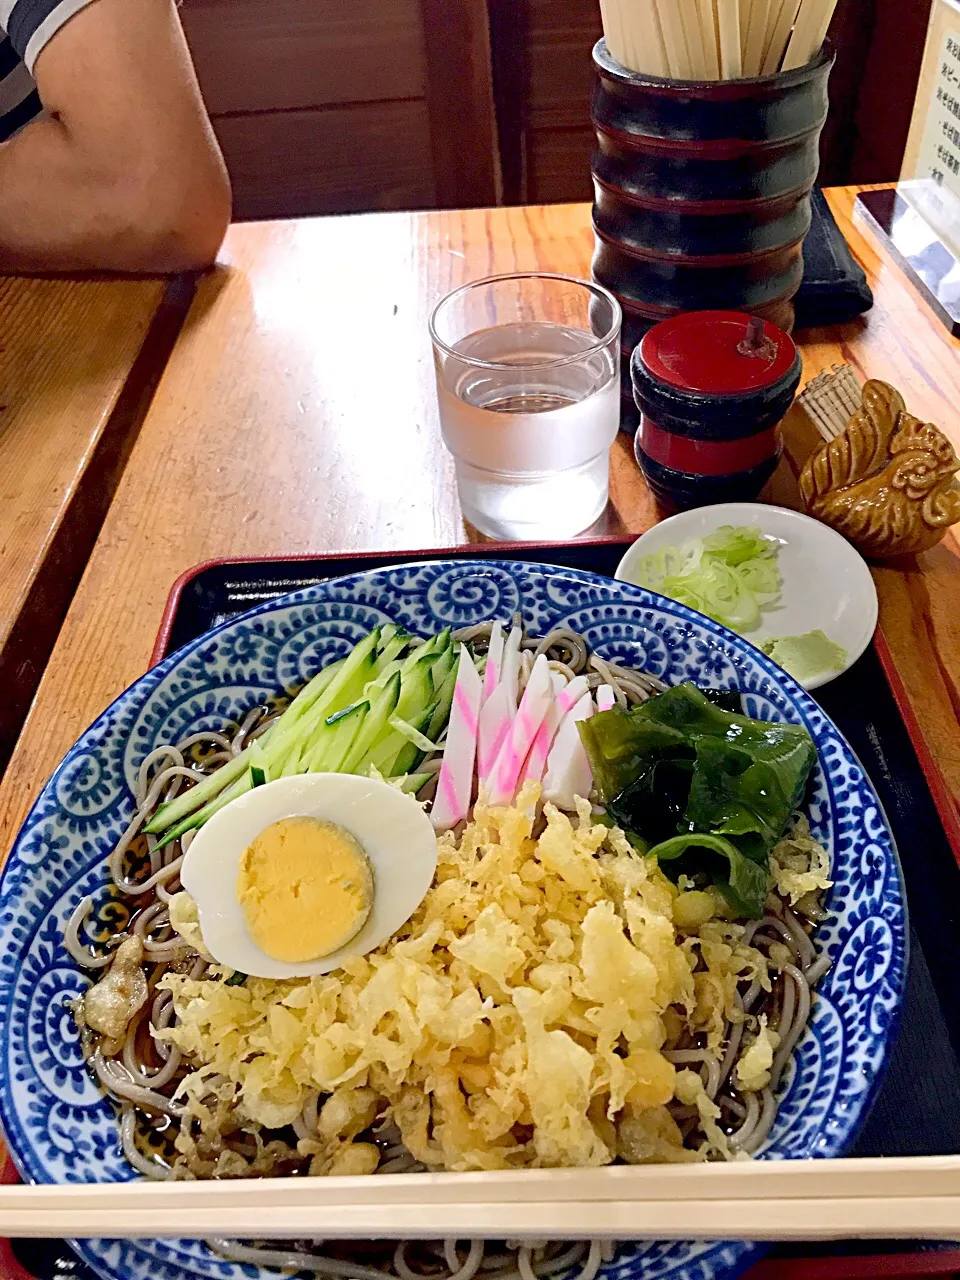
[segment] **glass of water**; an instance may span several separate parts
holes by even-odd
[[[438,304],[429,322],[436,368],[441,428],[446,446],[455,459],[461,504],[465,518],[484,534],[503,540],[563,539],[581,533],[601,515],[608,501],[609,451],[619,429],[621,308],[613,295],[600,286],[564,275],[521,273],[484,279],[457,289]]]

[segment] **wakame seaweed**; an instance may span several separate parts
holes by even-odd
[[[731,690],[708,688],[704,687],[700,690],[710,702],[726,711],[734,713],[743,713],[742,696],[738,690]]]
[[[738,913],[751,918],[762,916],[769,881],[768,854],[780,838],[800,800],[817,757],[813,741],[802,726],[759,721],[716,705],[691,683],[684,683],[629,710],[613,708],[579,724],[600,798],[611,816],[634,839],[648,846],[675,880],[682,872],[699,884],[715,882]]]

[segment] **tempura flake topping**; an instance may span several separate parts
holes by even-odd
[[[295,1123],[317,1094],[324,1098],[318,1126],[299,1142],[299,1155],[312,1157],[311,1173],[373,1173],[380,1158],[366,1131],[381,1121],[395,1125],[408,1152],[429,1169],[458,1171],[688,1160],[731,1155],[698,1072],[677,1068],[663,1053],[683,1035],[717,1051],[725,1020],[737,1017],[736,982],[747,972],[769,985],[764,955],[741,942],[743,926],[724,920],[721,895],[684,893],[630,846],[620,830],[594,821],[589,803],[580,800],[575,818],[547,804],[539,837],[533,835],[539,787],[528,782],[513,807],[477,806],[470,824],[440,836],[437,880],[408,924],[381,948],[321,978],[228,984],[217,967],[200,980],[169,972],[160,983],[174,995],[177,1023],[157,1036],[173,1042],[197,1067],[180,1088],[190,1121],[177,1138],[182,1174],[230,1175],[233,1153],[219,1148],[219,1132],[281,1128]],[[667,1104],[676,1097],[700,1112],[707,1137],[698,1151],[689,1150]],[[755,1088],[763,1078],[768,1038],[761,1034],[755,1054]]]

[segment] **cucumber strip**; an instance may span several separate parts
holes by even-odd
[[[333,726],[341,719],[349,715],[353,714],[357,707],[369,701],[365,698],[356,702],[342,710],[336,712],[325,718],[324,724],[328,726]]]
[[[188,831],[200,827],[222,808],[236,798],[252,789],[250,770],[248,770],[225,791],[217,796],[196,813],[192,813],[170,829],[165,832],[158,846],[162,848]]]
[[[389,721],[390,726],[409,742],[413,744],[420,750],[424,752],[431,752],[437,750],[436,744],[427,737],[413,725],[405,721],[397,715],[393,715]]]
[[[429,653],[421,656],[405,673],[401,673],[401,694],[394,712],[397,722],[389,725],[393,732],[377,744],[366,764],[374,764],[381,772],[393,774],[406,774],[420,761],[424,750],[432,750],[432,743],[427,739],[413,740],[411,735],[422,734],[431,719],[436,700],[434,695],[431,673],[440,655]],[[430,744],[426,747],[422,746],[424,741]]]
[[[340,659],[335,662],[324,667],[313,677],[306,684],[292,700],[284,717],[289,716],[291,722],[307,711],[330,684],[344,664],[345,659]]]
[[[259,740],[254,740],[250,745],[250,778],[252,787],[265,785],[268,776],[268,772],[263,751]]]
[[[365,679],[358,684],[357,676],[372,670],[380,637],[380,628],[375,628],[351,650],[331,681],[322,689],[319,699],[315,698],[309,709],[316,714],[321,705],[324,717],[339,706],[355,702],[360,695]],[[288,713],[294,709],[292,705],[274,728],[278,730],[284,726]],[[301,717],[290,717],[295,720]]]
[[[387,729],[390,718],[396,711],[401,689],[401,677],[398,671],[391,677],[386,686],[375,694],[371,700],[369,713],[365,720],[361,731],[354,740],[341,766],[341,772],[354,773],[361,769],[368,754]]]
[[[349,708],[362,699],[365,686],[370,681],[375,665],[375,655],[371,646],[348,671],[346,666],[321,697],[299,723],[292,726],[295,733],[301,726],[306,737],[328,716],[338,711]],[[348,665],[353,657],[352,653],[347,660]],[[284,723],[281,719],[278,728]]]
[[[449,645],[451,633],[449,628],[443,632],[420,645],[411,652],[405,660],[401,669],[403,674],[407,673],[419,662],[428,656],[439,657]]]
[[[261,740],[271,775],[277,777],[297,772],[297,763],[306,743],[311,739],[328,714],[358,702],[373,667],[378,634],[376,628],[352,650],[307,710],[296,717],[289,719],[293,704]]]
[[[396,657],[380,670],[375,682],[378,687],[383,687],[390,678],[398,671],[405,677],[423,661],[429,659],[431,663],[440,660],[444,654],[433,652],[433,641],[428,641],[420,644],[404,658]],[[411,637],[407,636],[406,643],[410,642]]]
[[[149,834],[157,834],[195,811],[200,809],[249,769],[249,752],[248,748],[191,789],[161,807],[144,828]]]
[[[425,753],[419,750],[414,744],[406,742],[395,755],[389,765],[391,774],[398,776],[404,776],[410,773],[418,767],[424,758]]]
[[[455,648],[452,644],[441,653],[431,670],[431,675],[435,693],[439,693],[445,683],[448,676],[455,666],[457,654]]]
[[[299,741],[287,755],[283,765],[282,776],[290,776],[311,772],[337,772],[336,765],[329,762],[340,760],[349,747],[369,706],[368,700],[362,699],[325,720],[308,736]]]
[[[303,737],[291,744],[274,764],[273,771],[275,777],[287,777],[296,775],[308,771],[304,761],[310,750],[310,744],[316,742],[322,733],[335,733],[335,728],[327,729],[325,723],[321,723],[319,731],[315,731],[308,737]]]
[[[369,703],[365,701],[356,705],[332,727],[327,729],[305,748],[299,772],[342,772],[342,765],[369,712]]]
[[[365,693],[371,692],[373,688],[381,688],[385,687],[390,678],[401,671],[403,664],[403,660],[399,659],[394,659],[381,670],[375,679],[367,687]]]
[[[375,629],[343,659],[318,673],[300,692],[282,716],[259,741],[268,767],[273,774],[279,761],[299,740],[308,720],[310,728],[332,710],[334,701],[339,698],[353,702],[362,691],[365,676],[354,694],[350,682],[373,666],[374,653],[380,637],[380,629]],[[191,814],[199,813],[230,784],[250,769],[250,747],[211,776],[160,808],[148,825],[151,835],[165,832]],[[172,838],[166,833],[164,843]]]
[[[409,638],[405,633],[401,632],[392,638],[385,644],[381,641],[381,646],[378,652],[375,664],[375,678],[379,680],[387,668],[393,664],[408,646]]]
[[[292,772],[297,772],[290,767],[299,760],[303,745],[303,737],[295,737],[291,735],[291,739],[274,750],[269,762],[270,775],[274,778],[288,776]]]
[[[405,774],[399,777],[385,779],[392,784],[399,784],[400,790],[408,794],[416,794],[432,778],[437,775],[431,773]]]
[[[425,643],[431,646],[431,652],[441,652],[450,646],[452,642],[452,628],[449,626]]]
[[[357,771],[367,775],[373,767],[382,776],[395,776],[407,773],[412,766],[405,768],[398,762],[402,753],[408,752],[415,764],[420,754],[414,746],[395,730],[390,731],[358,767]]]
[[[327,716],[335,711],[347,708],[359,701],[372,672],[375,660],[374,647],[376,631],[357,646],[345,660],[344,666],[326,690],[305,715],[301,717],[285,731],[284,717],[278,722],[271,734],[265,735],[265,746],[271,758],[284,758],[287,769],[291,762],[291,749],[296,747],[298,753],[316,732]]]
[[[343,762],[360,732],[369,712],[369,704],[359,707],[357,715],[341,723],[337,739],[330,747],[322,762],[311,770],[338,773],[343,772]]]
[[[368,772],[371,765],[383,776],[396,776],[411,772],[422,759],[423,753],[401,733],[394,729],[374,748],[365,764],[364,772]],[[423,731],[430,716],[430,709],[428,708],[418,717],[413,717],[409,722],[418,730]]]
[[[424,656],[406,672],[401,669],[401,691],[396,713],[401,719],[409,721],[419,720],[427,708],[431,707],[435,699],[431,674],[432,669],[438,660],[438,655],[429,654]]]
[[[456,667],[451,664],[451,668],[441,688],[433,709],[430,721],[426,729],[426,735],[435,742],[439,737],[449,721],[457,674]]]
[[[269,743],[274,753],[278,750],[281,740],[288,735],[292,735],[293,726],[305,715],[320,696],[331,684],[345,663],[346,659],[340,659],[323,669],[307,683],[295,697],[281,717],[259,741],[264,747]],[[183,801],[196,796],[198,787],[178,798]],[[165,808],[157,812],[153,821],[157,821],[165,816]],[[212,777],[218,777],[224,770],[219,770]]]
[[[346,663],[346,659],[340,659],[323,669],[304,686],[269,732],[263,735],[262,744],[269,749],[268,754],[274,758],[274,775],[279,777],[282,772],[282,763],[288,753],[289,744],[294,739],[296,727],[310,711],[319,698],[326,692]]]

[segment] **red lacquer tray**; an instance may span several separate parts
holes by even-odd
[[[960,832],[947,829],[937,815],[949,813],[956,827],[956,813],[915,728],[903,713],[904,704],[881,645],[866,654],[852,671],[815,695],[852,743],[881,795],[904,856],[910,847],[923,850],[922,870],[903,857],[913,924],[911,970],[901,1032],[883,1089],[852,1154],[867,1155],[941,1154],[960,1151],[960,994],[951,974],[960,922],[960,870],[953,858],[960,849]],[[206,562],[184,573],[172,587],[150,663],[247,608],[328,578],[412,560],[458,557],[535,560],[612,574],[628,542],[606,538],[590,542],[481,546],[397,553],[349,553],[308,557]],[[960,1273],[960,1244],[902,1242],[850,1244],[781,1246],[748,1272],[750,1280],[863,1280],[869,1277],[948,1276]],[[95,1280],[63,1241],[0,1241],[0,1280]],[[5,1155],[0,1181],[10,1183],[18,1176]]]

